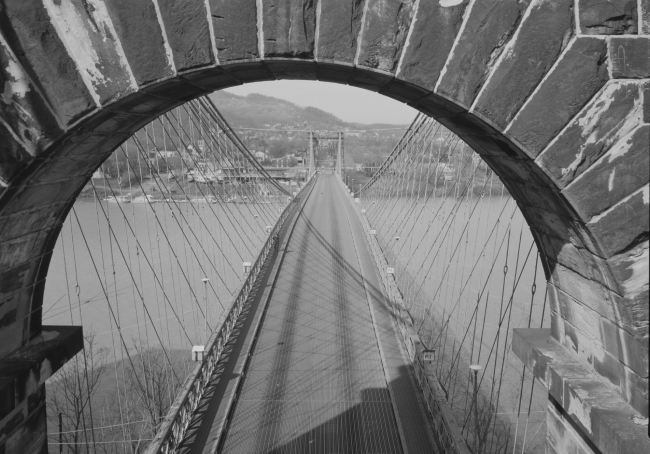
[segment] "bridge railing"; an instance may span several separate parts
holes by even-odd
[[[420,115],[413,122],[391,154],[355,196],[354,204],[359,213],[387,292],[432,414],[441,446],[455,442],[454,451],[468,449],[483,454],[518,452],[541,453],[544,447],[546,392],[534,379],[533,375],[512,353],[512,328],[543,327],[549,323],[546,292],[537,290],[538,283],[546,283],[536,246],[528,226],[506,186],[482,159],[461,140],[432,119]],[[416,353],[427,348],[427,359]]]
[[[424,359],[425,348],[414,326],[413,320],[405,305],[393,275],[387,273],[388,264],[375,235],[371,233],[371,228],[365,216],[361,213],[359,204],[355,202],[354,194],[350,192],[349,199],[358,215],[375,264],[378,270],[384,290],[390,304],[390,308],[414,369],[418,384],[423,394],[427,409],[432,420],[432,427],[438,447],[443,453],[466,454],[471,453],[462,435],[462,431],[449,406],[443,389],[437,379],[431,363]]]
[[[259,276],[273,246],[273,240],[296,205],[298,197],[294,197],[282,212],[276,224],[270,233],[251,269],[241,287],[227,315],[209,339],[205,347],[203,361],[197,364],[188,376],[182,386],[179,393],[170,408],[155,437],[147,449],[146,454],[171,454],[176,452],[185,437],[186,432],[227,343],[231,340],[232,335],[246,302],[251,295],[255,282]],[[302,189],[309,187],[309,179]]]

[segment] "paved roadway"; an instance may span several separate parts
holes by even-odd
[[[247,322],[241,326],[240,337],[232,348],[231,361],[220,371],[221,381],[211,389],[190,429],[192,444],[184,451],[195,453],[359,453],[411,454],[436,452],[423,408],[380,290],[379,283],[357,218],[334,176],[321,174],[296,221],[293,231],[285,232],[279,258],[273,263],[261,285],[257,301],[253,301]],[[253,342],[255,327],[260,323],[258,338]],[[263,311],[265,301],[270,298],[267,309]],[[252,344],[251,356],[246,355]]]

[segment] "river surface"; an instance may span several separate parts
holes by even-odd
[[[130,349],[137,343],[189,351],[192,345],[203,344],[207,333],[215,327],[237,293],[243,280],[243,262],[253,262],[267,237],[266,226],[275,224],[278,214],[278,204],[218,204],[196,203],[117,204],[93,200],[79,200],[65,222],[51,262],[45,291],[43,323],[50,325],[83,325],[85,334],[95,334],[95,341],[99,346],[118,348],[123,343]]]

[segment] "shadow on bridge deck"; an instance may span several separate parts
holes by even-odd
[[[189,430],[183,453],[402,453],[435,452],[427,418],[397,336],[357,219],[333,177],[320,177],[297,220],[292,233],[284,232],[282,258],[271,260],[237,328],[239,335],[228,346],[227,360],[221,363]],[[256,342],[253,335],[259,322],[260,328]],[[270,298],[265,312],[263,302]]]

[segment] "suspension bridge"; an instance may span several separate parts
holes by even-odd
[[[0,80],[3,85],[0,132],[0,444],[2,453],[360,452],[555,453],[623,454],[648,452],[648,183],[650,18],[644,0],[434,1],[334,1],[6,0],[0,9]],[[276,79],[322,80],[368,89],[407,103],[420,112],[385,162],[367,173],[351,172],[342,131],[308,135],[305,165],[281,176],[261,166],[206,95],[234,85]],[[324,150],[316,146],[320,139],[335,145]]]

